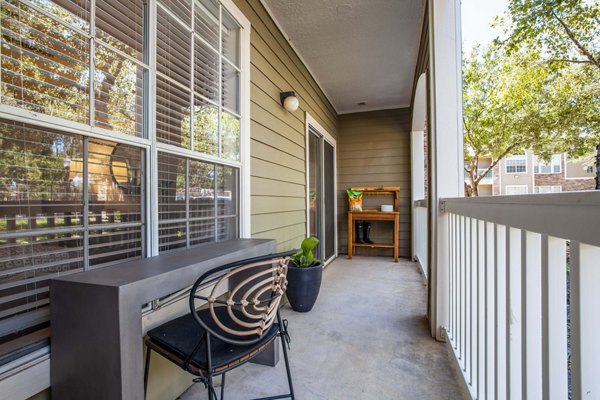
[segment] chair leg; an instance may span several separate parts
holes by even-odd
[[[284,341],[285,340],[280,340],[280,341],[282,345],[286,370],[288,381],[290,393],[290,398],[293,400],[295,399],[293,387],[291,374],[289,362],[286,345]]]
[[[223,373],[222,376],[221,387],[221,391],[220,400],[222,400],[224,399],[224,395],[225,381],[226,373]]]
[[[147,347],[146,352],[145,368],[144,375],[144,400],[146,397],[149,372],[150,362],[151,351],[150,347]]]

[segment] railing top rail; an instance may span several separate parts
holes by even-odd
[[[581,192],[503,196],[468,198],[449,198],[441,200],[441,210],[448,212],[512,227],[597,246],[600,246],[600,191],[585,191]]]

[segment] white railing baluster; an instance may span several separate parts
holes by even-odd
[[[464,345],[465,337],[464,322],[466,318],[465,307],[465,272],[466,268],[465,251],[465,244],[466,228],[465,223],[466,217],[460,215],[460,252],[459,275],[458,281],[459,283],[459,316],[458,320],[459,324],[458,329],[459,334],[458,343],[458,352],[460,359],[460,364],[463,371],[465,370],[465,355],[464,351],[465,347]]]
[[[465,360],[465,371],[469,384],[472,384],[470,371],[471,365],[470,361],[471,355],[471,315],[472,304],[471,271],[471,218],[465,218],[465,246],[464,250],[465,262],[465,309],[465,317],[463,327],[465,333],[463,345]]]
[[[507,317],[507,369],[508,399],[521,399],[521,381],[522,377],[521,368],[521,258],[521,230],[513,228],[507,228]]]
[[[478,277],[477,275],[478,269],[477,265],[478,261],[478,221],[473,218],[470,221],[470,230],[471,236],[470,245],[471,249],[470,256],[470,291],[471,295],[470,300],[470,317],[469,321],[470,327],[470,347],[469,345],[470,357],[469,361],[470,365],[470,372],[471,382],[475,393],[477,393],[478,388],[477,383],[478,378],[477,377],[478,370],[477,357],[478,343],[477,332],[479,322],[478,317]]]
[[[566,265],[566,240],[542,235],[542,360],[542,387],[543,391],[542,398],[550,400],[562,400],[568,398],[567,330]]]
[[[521,231],[521,251],[522,255],[521,278],[521,337],[522,399],[542,399],[541,378],[541,372],[542,368],[541,361],[541,318],[541,235],[536,233]]]
[[[582,244],[571,240],[570,245],[571,264],[570,269],[571,340],[572,390],[573,399],[600,399],[600,341],[596,338],[600,330],[600,248]]]
[[[478,220],[477,224],[477,318],[478,322],[476,335],[477,341],[477,381],[477,399],[485,399],[486,388],[486,384],[485,380],[486,376],[487,354],[486,350],[487,330],[487,298],[485,288],[486,279],[485,272],[486,253],[485,232],[486,226],[484,221]]]
[[[485,261],[484,265],[485,275],[485,358],[485,392],[484,397],[491,400],[495,398],[495,365],[496,361],[495,357],[494,346],[496,336],[495,321],[496,312],[495,305],[496,292],[495,285],[495,249],[496,245],[495,228],[495,224],[487,222],[485,222],[485,234],[484,238],[485,252]]]
[[[507,399],[508,395],[508,378],[507,374],[508,368],[507,364],[508,333],[509,327],[507,315],[508,290],[507,285],[507,227],[500,225],[496,225],[495,240],[495,303],[496,307],[495,318],[496,329],[495,344],[495,358],[496,362],[495,371],[495,398],[499,400]]]

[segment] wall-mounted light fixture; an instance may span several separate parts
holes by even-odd
[[[299,107],[299,103],[298,99],[293,91],[290,91],[286,92],[281,92],[280,95],[280,101],[282,105],[287,111],[292,112],[296,111]]]

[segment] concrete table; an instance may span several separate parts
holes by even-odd
[[[235,239],[116,265],[54,279],[51,283],[51,389],[53,398],[64,400],[120,399],[143,400],[142,329],[142,305],[192,285],[202,273],[219,265],[275,252],[275,241],[258,239]]]

